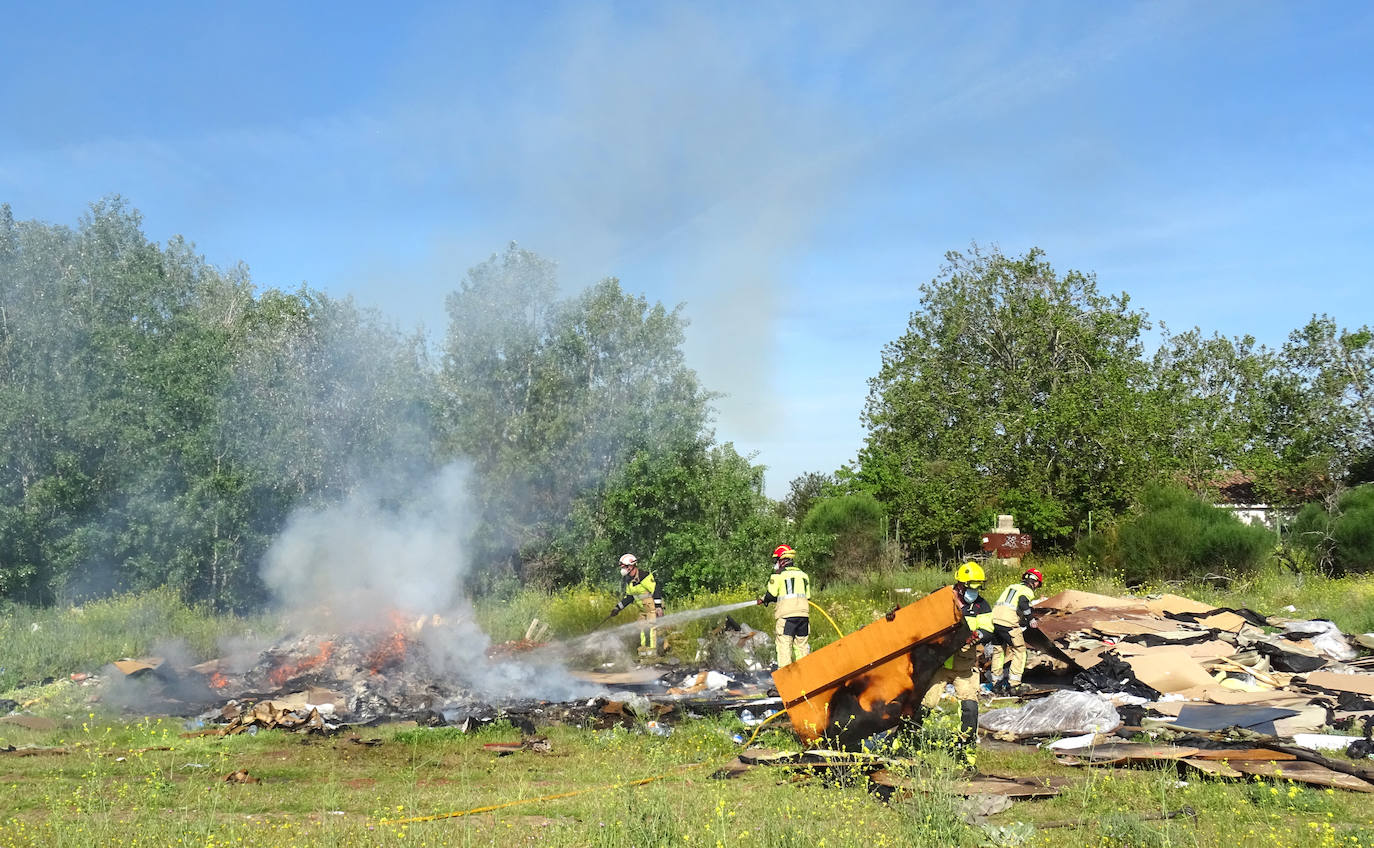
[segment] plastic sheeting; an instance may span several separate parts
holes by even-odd
[[[1122,725],[1121,717],[1110,701],[1094,693],[1071,691],[1059,691],[1047,697],[1035,700],[1021,707],[992,710],[980,715],[979,728],[1001,735],[1009,735],[1017,739],[1044,736],[1071,736],[1092,733],[1111,733]]]
[[[1349,661],[1356,657],[1357,653],[1337,626],[1332,622],[1324,620],[1303,620],[1284,623],[1285,634],[1291,637],[1311,637],[1312,646],[1324,656],[1340,661]]]
[[[1086,692],[1123,693],[1143,698],[1147,701],[1156,701],[1162,693],[1139,681],[1131,667],[1113,653],[1102,654],[1097,664],[1075,676],[1073,682],[1075,687]]]

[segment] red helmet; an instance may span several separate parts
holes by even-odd
[[[1034,568],[1029,568],[1023,573],[1022,578],[1023,582],[1033,579],[1035,582],[1034,588],[1038,588],[1044,584],[1044,576],[1040,571]]]
[[[773,552],[772,556],[776,559],[782,558],[789,559],[794,558],[795,553],[792,547],[786,544],[781,544]]]

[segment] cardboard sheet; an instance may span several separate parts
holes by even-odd
[[[640,685],[654,682],[665,674],[665,670],[650,668],[640,668],[624,672],[600,672],[571,670],[569,674],[584,681],[609,685]]]
[[[1177,595],[1165,594],[1157,598],[1147,598],[1144,602],[1145,606],[1157,615],[1188,613],[1192,614],[1209,612],[1216,608],[1210,605]]]
[[[1136,599],[1130,599],[1124,600],[1097,594],[1075,590],[1065,590],[1036,605],[1038,609],[1052,609],[1070,613],[1093,607],[1101,608],[1130,607],[1142,607],[1142,602]]]
[[[1163,693],[1173,693],[1207,686],[1216,682],[1199,663],[1180,648],[1171,646],[1151,649],[1137,656],[1123,658],[1141,682]]]
[[[1346,691],[1369,696],[1374,696],[1374,674],[1341,674],[1324,671],[1318,671],[1307,674],[1306,679],[1307,684],[1334,691]]]
[[[1191,645],[1171,646],[1175,649],[1183,651],[1199,662],[1203,662],[1231,656],[1236,652],[1235,646],[1220,640],[1211,640]],[[1117,653],[1123,657],[1143,655],[1155,649],[1138,643],[1124,642],[1116,646]]]

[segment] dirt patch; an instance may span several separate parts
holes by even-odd
[[[376,785],[377,780],[369,778],[354,778],[344,782],[344,786],[350,789],[363,789],[370,788]]]

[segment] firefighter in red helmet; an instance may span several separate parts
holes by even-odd
[[[775,641],[777,666],[781,668],[809,654],[809,599],[810,583],[809,576],[794,563],[795,552],[789,545],[783,544],[775,548],[773,572],[764,595],[758,600],[760,604],[775,603]]]
[[[1021,582],[1012,584],[1002,592],[993,608],[993,650],[991,663],[992,688],[994,693],[1007,695],[1019,692],[1027,660],[1027,652],[1024,635],[1025,627],[1035,627],[1031,600],[1044,582],[1043,574],[1035,568],[1029,568],[1023,573]],[[1004,665],[1008,665],[1007,676],[1003,676]]]

